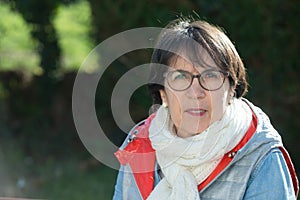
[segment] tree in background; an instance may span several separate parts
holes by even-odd
[[[32,34],[33,38],[39,42],[38,49],[41,59],[40,64],[43,70],[43,75],[46,79],[51,80],[55,77],[55,73],[59,66],[60,56],[60,48],[58,44],[57,34],[53,24],[53,19],[55,12],[59,5],[60,0],[47,0],[43,1],[33,0],[10,0],[12,4],[23,16],[27,23],[32,24]]]
[[[30,25],[32,38],[37,42],[36,50],[40,58],[39,67],[42,69],[40,74],[35,74],[31,79],[30,83],[24,84],[24,76],[18,72],[12,72],[2,75],[2,86],[6,89],[8,109],[8,124],[13,128],[13,132],[21,137],[25,147],[30,152],[34,152],[35,148],[39,148],[46,145],[42,138],[57,140],[59,134],[59,130],[53,130],[53,124],[61,118],[55,112],[62,113],[63,111],[54,107],[63,105],[63,102],[58,102],[55,98],[60,90],[61,85],[60,80],[62,72],[61,59],[61,48],[59,44],[57,31],[54,25],[54,20],[58,7],[63,4],[68,4],[76,1],[47,0],[43,1],[35,0],[7,0],[10,6],[21,14],[26,22]]]

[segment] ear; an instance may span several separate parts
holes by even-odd
[[[162,103],[166,108],[168,105],[168,103],[166,93],[164,90],[159,90],[161,99],[162,99]]]

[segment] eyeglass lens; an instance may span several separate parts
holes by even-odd
[[[200,85],[205,89],[210,91],[219,89],[223,84],[225,79],[223,72],[215,70],[207,70],[198,75],[194,75],[186,71],[182,70],[178,70],[176,71],[172,71],[168,72],[167,77],[167,81],[169,85],[172,89],[180,91],[188,89],[191,85],[194,78],[198,78],[199,82]]]

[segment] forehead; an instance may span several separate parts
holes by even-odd
[[[176,69],[184,70],[192,72],[195,71],[202,71],[208,69],[217,69],[219,68],[214,61],[207,51],[205,49],[201,48],[196,52],[192,52],[182,51],[177,55],[175,55],[170,59],[169,66]]]

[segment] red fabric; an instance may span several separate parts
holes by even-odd
[[[138,131],[135,139],[128,143],[128,145],[122,150],[118,150],[115,154],[121,164],[124,165],[129,164],[133,172],[134,176],[136,182],[143,199],[145,199],[149,196],[153,189],[154,185],[154,177],[155,155],[155,150],[152,148],[148,130],[151,122],[155,115],[156,114],[152,114],[146,121],[142,126],[136,128],[133,132]]]
[[[204,188],[213,180],[217,177],[217,175],[221,173],[232,160],[234,158],[234,154],[240,149],[248,142],[255,132],[256,131],[257,123],[257,119],[254,113],[252,115],[252,121],[250,126],[248,130],[245,135],[237,146],[236,146],[230,151],[224,155],[224,156],[218,165],[214,170],[209,176],[208,178],[198,185],[198,191],[200,191]]]
[[[299,184],[297,178],[295,170],[290,158],[289,154],[287,152],[284,147],[280,147],[281,152],[282,152],[288,167],[293,183],[295,195],[296,195],[296,199],[298,196],[299,188]]]

